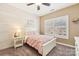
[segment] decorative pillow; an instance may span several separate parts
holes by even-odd
[[[38,32],[32,31],[28,32],[27,31],[27,35],[38,35]]]

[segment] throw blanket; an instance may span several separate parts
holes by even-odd
[[[26,42],[28,42],[26,43],[33,47],[37,50],[39,50],[37,51],[41,54],[43,54],[43,47],[42,47],[44,43],[48,42],[48,41],[53,39],[53,36],[43,35],[29,35],[29,37]]]

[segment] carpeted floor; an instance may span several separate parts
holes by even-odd
[[[24,47],[20,47],[16,49],[12,48],[5,49],[0,51],[0,56],[41,56],[35,49],[27,45],[22,46]],[[57,44],[57,46],[53,49],[51,50],[47,56],[75,56],[75,49],[73,48],[68,47]]]
[[[51,50],[53,51],[49,51],[51,52],[47,55],[50,56],[75,56],[75,48],[71,48],[66,46],[56,44],[58,45],[53,49]]]

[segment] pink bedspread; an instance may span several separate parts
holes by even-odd
[[[49,40],[53,39],[53,36],[43,35],[29,35],[29,37],[26,42],[28,42],[26,43],[33,47],[37,50],[39,50],[37,51],[41,54],[43,54],[43,47],[42,47],[44,43],[48,42]]]

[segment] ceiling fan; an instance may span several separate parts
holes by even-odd
[[[30,5],[36,4],[37,6],[37,10],[40,10],[40,5],[36,3],[28,3],[27,6],[32,6]],[[50,3],[39,3],[45,6],[50,6]]]

